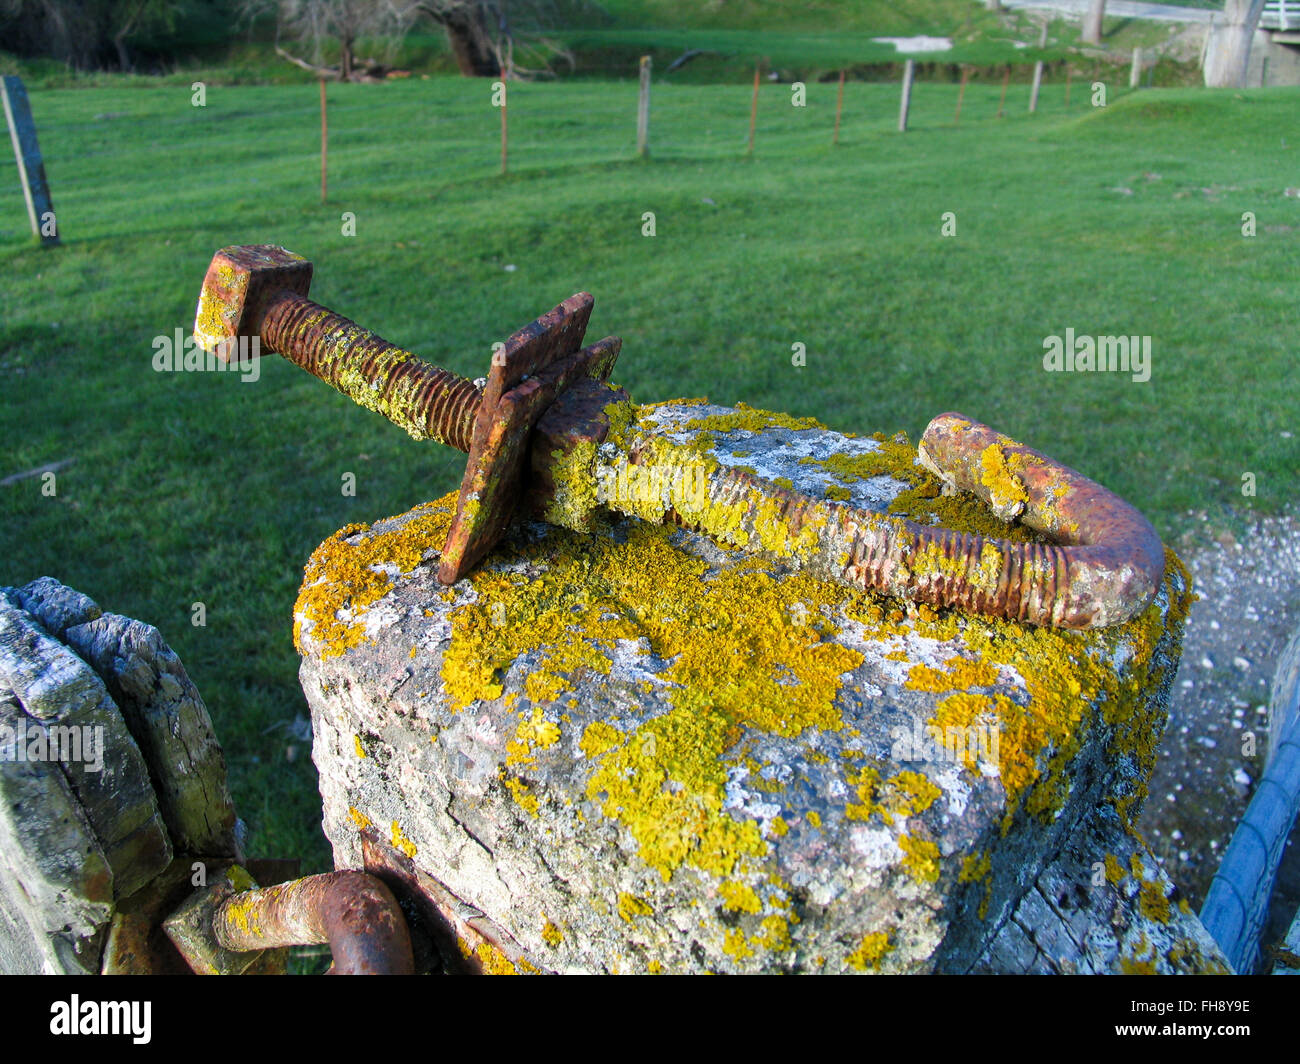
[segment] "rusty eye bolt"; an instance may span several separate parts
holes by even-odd
[[[218,906],[213,917],[213,929],[217,942],[225,949],[241,952],[291,945],[328,943],[334,960],[328,974],[412,974],[414,967],[408,929],[391,891],[380,881],[360,871],[335,871],[281,885],[247,891],[231,896]]]
[[[1148,608],[1165,573],[1163,545],[1150,524],[1135,508],[1077,472],[958,413],[935,417],[919,442],[919,460],[953,489],[974,493],[1004,520],[1017,520],[1052,540],[1046,544],[1023,544],[917,524],[802,495],[736,469],[708,473],[708,502],[724,502],[738,524],[722,533],[709,527],[706,512],[675,496],[663,517],[736,546],[762,541],[756,529],[775,503],[792,536],[811,521],[826,526],[818,546],[798,551],[794,564],[846,585],[1037,625],[1085,629],[1123,623]],[[595,385],[607,379],[622,343],[613,336],[579,351],[593,299],[581,292],[511,336],[500,359],[494,357],[484,392],[462,377],[431,365],[308,299],[313,267],[306,259],[274,245],[223,248],[211,262],[199,301],[194,334],[205,350],[227,351],[235,337],[250,336],[421,439],[433,439],[471,454],[438,575],[445,585],[461,579],[500,538],[523,491],[525,459],[530,457],[534,484],[546,489],[554,456],[547,446],[533,447],[534,437],[605,442],[610,400],[631,404],[624,391]],[[654,463],[653,448],[635,445],[625,457],[633,464]]]

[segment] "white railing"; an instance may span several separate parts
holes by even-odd
[[[1260,29],[1300,30],[1300,0],[1269,0],[1265,3],[1259,24]]]

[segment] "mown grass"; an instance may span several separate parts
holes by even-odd
[[[0,477],[67,459],[51,498],[37,476],[0,487],[4,584],[52,574],[113,610],[154,622],[177,649],[210,704],[257,855],[305,855],[308,870],[329,866],[309,750],[288,727],[306,708],[296,682],[290,613],[304,560],[338,526],[399,512],[456,487],[464,457],[411,439],[281,360],[269,359],[253,384],[231,375],[154,373],[153,339],[188,327],[210,255],[228,243],[279,242],[315,260],[317,299],[467,376],[484,373],[493,343],[579,289],[597,297],[591,333],[624,337],[617,379],[642,401],[694,395],[817,416],[840,430],[919,433],[934,413],[957,408],[1063,460],[1138,503],[1169,537],[1190,509],[1278,511],[1300,488],[1293,344],[1300,201],[1283,193],[1296,183],[1295,90],[1142,92],[1094,110],[1077,81],[1068,112],[1059,83],[1045,89],[1041,113],[1029,118],[1019,85],[997,120],[998,85],[972,83],[959,129],[953,125],[955,86],[919,84],[909,134],[896,135],[897,87],[849,84],[839,147],[830,147],[835,85],[808,84],[808,107],[792,108],[789,85],[762,87],[755,157],[745,158],[749,96],[746,86],[654,86],[650,162],[633,160],[635,85],[585,82],[511,87],[511,174],[497,175],[499,119],[486,83],[440,79],[330,88],[331,198],[320,204],[316,87],[211,87],[206,108],[191,107],[189,86],[32,92],[64,245],[51,251],[31,246],[11,161],[0,166],[0,427],[5,443]],[[1153,336],[1152,380],[1043,372],[1043,338],[1071,327],[1080,333]],[[1258,497],[1241,497],[1242,473],[1256,474]],[[1242,237],[1244,211],[1256,212],[1258,236]],[[956,214],[957,236],[940,236],[943,212]],[[807,367],[791,366],[792,344],[806,344]],[[355,213],[356,237],[341,236],[343,211]],[[195,601],[206,604],[206,627],[190,624]],[[644,212],[655,213],[656,236],[642,236]],[[347,472],[357,476],[355,498],[340,490]]]

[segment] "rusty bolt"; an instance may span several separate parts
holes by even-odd
[[[360,871],[345,870],[318,875],[263,889],[247,890],[224,899],[212,915],[212,930],[217,943],[225,950],[240,953],[282,946],[328,943],[334,960],[330,974],[411,974],[414,969],[410,939],[405,920],[389,888],[376,878]]]
[[[204,281],[196,315],[195,338],[203,349],[229,359],[239,338],[258,338],[260,346],[285,358],[323,380],[364,407],[383,414],[418,440],[432,439],[468,453],[481,396],[471,381],[432,365],[307,298],[313,271],[310,261],[275,245],[225,247],[214,256]]]
[[[903,598],[1042,626],[1090,628],[1123,623],[1141,613],[1154,598],[1164,574],[1164,549],[1152,526],[1133,507],[1079,473],[962,415],[949,413],[933,419],[919,443],[919,460],[953,488],[977,494],[1002,519],[1015,519],[1047,536],[1052,543],[1020,543],[919,524],[804,495],[738,469],[721,469],[694,477],[675,476],[674,463],[697,461],[692,454],[655,447],[651,436],[633,441],[627,459],[653,476],[655,463],[663,463],[664,518],[727,543],[787,558],[818,577]],[[604,493],[599,500],[611,508],[644,515],[644,507]],[[763,529],[782,529],[781,549],[763,549]]]

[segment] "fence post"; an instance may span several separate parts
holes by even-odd
[[[508,99],[507,97],[508,87],[503,75],[502,85],[501,124],[501,164],[500,171],[504,176],[507,172],[508,141],[507,108]]]
[[[325,204],[327,196],[327,110],[325,81],[322,77],[319,82],[321,121],[321,202]]]
[[[747,154],[752,155],[754,148],[756,118],[760,77],[760,64],[756,64],[754,76],[748,146]]]
[[[1142,57],[1143,53],[1141,47],[1134,47],[1132,55],[1132,63],[1130,72],[1129,87],[1133,89],[1139,88],[1139,82],[1142,65]]]
[[[1044,68],[1044,62],[1040,57],[1035,64],[1029,106],[1029,113],[1036,113]],[[1048,36],[1048,24],[1044,22],[1041,32],[1039,44],[1039,49],[1046,48]]]
[[[652,60],[650,55],[641,56],[639,75],[639,93],[637,119],[637,157],[646,157],[648,149],[649,102]]]
[[[838,144],[838,140],[842,109],[845,79],[845,73],[842,69],[839,73],[839,80],[837,100],[835,122],[833,140],[833,145]]]
[[[905,61],[898,127],[899,133],[906,132],[908,119],[915,64],[914,60],[909,59]]]
[[[19,177],[33,234],[41,238],[42,244],[48,246],[58,245],[57,225],[27,94],[21,78],[11,75],[0,78],[0,96],[14,149]]]
[[[958,99],[955,114],[955,124],[959,124],[962,106],[969,76],[969,68],[963,65]]]

